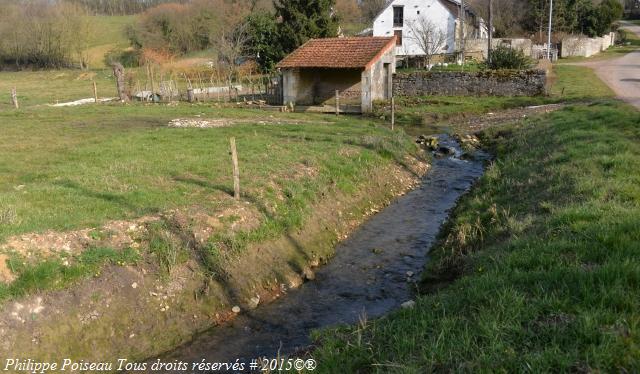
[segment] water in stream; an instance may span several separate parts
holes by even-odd
[[[163,362],[175,361],[200,362],[204,357],[209,362],[233,362],[238,358],[248,360],[259,357],[276,357],[278,353],[286,355],[310,344],[311,330],[342,324],[355,324],[363,314],[370,319],[386,314],[412,298],[414,289],[407,275],[412,273],[415,280],[427,261],[428,252],[447,217],[461,195],[465,193],[483,173],[483,155],[472,160],[462,160],[458,144],[449,137],[441,136],[441,144],[457,149],[455,156],[434,159],[432,167],[419,188],[400,198],[384,210],[371,218],[336,248],[336,255],[329,263],[317,271],[315,280],[307,283],[273,303],[245,313],[226,325],[214,328],[162,357]]]

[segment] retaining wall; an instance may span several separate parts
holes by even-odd
[[[393,87],[394,96],[418,96],[441,95],[476,96],[533,96],[545,94],[546,72],[542,70],[529,70],[525,71],[494,71],[472,72],[427,72],[399,73],[394,76]]]

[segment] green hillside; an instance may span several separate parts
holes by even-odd
[[[94,30],[90,43],[90,48],[88,52],[89,58],[89,65],[92,69],[105,67],[104,58],[106,54],[115,49],[125,49],[129,47],[129,42],[126,36],[126,30],[128,25],[132,24],[135,20],[135,16],[90,16]]]

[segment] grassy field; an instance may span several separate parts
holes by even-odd
[[[270,181],[285,184],[292,170],[306,165],[318,169],[320,175],[306,193],[312,195],[329,179],[333,178],[347,190],[362,171],[386,159],[362,141],[389,141],[390,150],[402,152],[406,144],[393,143],[402,139],[369,122],[352,118],[338,119],[323,116],[297,115],[284,117],[287,121],[298,120],[300,124],[278,125],[254,125],[268,114],[260,111],[224,109],[214,110],[208,107],[186,105],[177,107],[132,105],[124,107],[116,105],[62,109],[35,109],[19,113],[0,112],[3,141],[0,148],[0,208],[14,212],[14,219],[0,226],[0,241],[10,235],[49,229],[64,230],[97,225],[105,220],[136,217],[190,204],[214,206],[220,203],[212,191],[228,192],[232,188],[227,139],[233,136],[237,138],[243,171],[243,188],[248,192],[264,191]],[[194,118],[195,114],[205,118],[245,119],[246,124],[214,129],[176,129],[167,127],[169,120],[177,118]],[[355,149],[358,157],[340,157],[340,150]]]
[[[206,105],[123,105],[114,104],[71,108],[34,107],[18,111],[8,110],[0,111],[3,141],[0,145],[0,245],[14,235],[99,227],[108,221],[160,214],[175,209],[192,209],[211,215],[234,206],[232,172],[229,153],[229,137],[237,138],[244,201],[261,212],[269,206],[271,211],[258,217],[260,226],[250,232],[233,238],[234,244],[275,238],[303,223],[313,203],[329,190],[336,189],[347,194],[356,194],[371,170],[405,160],[404,156],[417,150],[411,139],[402,133],[391,131],[367,119],[306,114],[284,114],[245,109],[215,109]],[[25,266],[22,255],[15,257],[11,252],[9,265],[18,278],[12,285],[0,285],[0,299],[19,296],[29,291],[62,287],[82,275],[91,274],[102,263],[130,263],[135,257],[129,252],[118,253],[108,248],[90,248],[89,252],[76,258],[77,266],[67,269],[59,259]],[[178,118],[227,120],[237,122],[227,127],[205,129],[168,127],[169,121]]]
[[[99,97],[117,97],[116,87],[110,70],[83,71],[77,70],[63,70],[47,71],[43,70],[31,72],[0,72],[0,111],[7,110],[12,108],[10,93],[14,86],[17,90],[20,106],[24,108],[39,105],[60,103],[93,97],[93,85],[92,81],[96,81]]]
[[[414,308],[399,311],[379,320],[364,322],[358,326],[316,333],[319,348],[312,354],[321,363],[319,372],[392,372],[405,373],[448,372],[637,372],[640,368],[640,222],[640,114],[630,106],[608,98],[611,93],[584,68],[563,66],[558,69],[560,83],[568,79],[576,83],[566,86],[565,95],[582,99],[591,98],[591,103],[575,104],[557,112],[521,123],[487,130],[482,136],[496,157],[477,187],[459,204],[432,255]]]

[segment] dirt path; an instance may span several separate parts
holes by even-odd
[[[616,94],[621,99],[631,104],[640,109],[640,50],[630,53],[620,58],[581,63],[576,65],[588,66],[594,69],[596,73]],[[640,36],[640,27],[631,23],[623,22],[623,28],[631,31]]]

